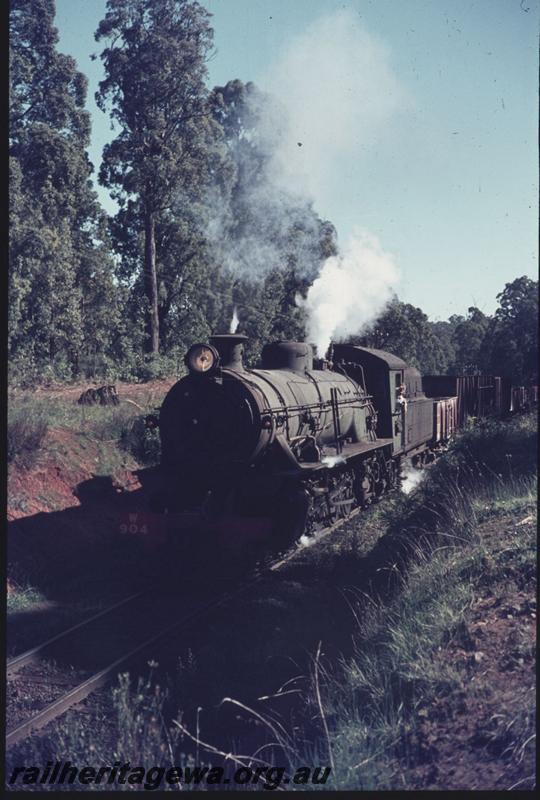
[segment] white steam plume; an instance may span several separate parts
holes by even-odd
[[[230,334],[235,334],[237,330],[239,322],[239,319],[236,306],[234,306],[233,314],[231,320],[230,324],[229,329]]]
[[[316,345],[319,356],[324,357],[332,340],[359,333],[377,317],[392,297],[394,287],[398,279],[398,272],[391,255],[383,251],[377,239],[366,233],[355,232],[341,255],[328,258],[324,263],[320,273],[309,289],[306,298],[297,297],[297,303],[305,308],[308,314],[308,341]]]
[[[425,472],[422,471],[413,467],[411,463],[407,463],[402,471],[401,478],[401,491],[406,494],[409,494],[416,489],[425,477]]]
[[[336,455],[334,456],[325,456],[321,459],[321,463],[330,468],[346,463],[346,461],[344,457],[340,455]]]
[[[399,274],[391,258],[368,232],[353,235],[340,255],[326,259],[317,276],[318,259],[313,245],[320,233],[314,219],[313,208],[324,217],[329,214],[328,199],[340,192],[352,160],[361,161],[389,126],[393,117],[409,105],[408,95],[392,69],[389,50],[383,42],[363,28],[358,13],[346,9],[320,17],[287,43],[266,74],[256,82],[261,89],[272,94],[272,98],[254,92],[249,106],[257,125],[252,137],[265,161],[263,174],[254,176],[247,161],[238,193],[249,213],[240,235],[231,235],[231,221],[222,200],[217,194],[213,201],[207,236],[223,266],[239,276],[263,280],[275,267],[283,267],[283,251],[275,244],[283,242],[292,229],[305,232],[296,246],[295,274],[313,282],[305,300],[297,300],[308,312],[308,341],[315,341],[322,356],[332,338],[358,333],[375,319],[390,299]]]
[[[410,105],[409,95],[393,71],[389,49],[382,40],[365,30],[357,13],[348,8],[319,17],[289,42],[261,81],[261,87],[275,95],[284,109],[286,122],[282,120],[278,146],[274,154],[273,171],[277,182],[288,190],[310,196],[324,216],[328,191],[339,190],[351,158],[357,160],[365,157],[392,117]],[[268,132],[276,130],[275,114],[267,116]]]

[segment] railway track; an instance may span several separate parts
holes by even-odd
[[[11,684],[7,697],[12,695],[18,680],[23,682],[28,693],[28,686],[45,687],[58,686],[57,696],[45,698],[38,704],[35,699],[30,701],[41,706],[15,723],[6,733],[6,749],[13,746],[24,739],[41,731],[51,722],[78,705],[91,694],[114,679],[119,672],[167,636],[180,631],[213,610],[236,598],[281,568],[299,553],[299,548],[295,547],[272,560],[268,560],[259,565],[248,579],[232,590],[217,593],[209,599],[206,583],[201,589],[201,597],[167,593],[152,593],[152,603],[148,604],[149,592],[135,594],[12,659],[7,663],[7,677]],[[361,510],[356,509],[316,535],[314,544],[356,516]],[[58,660],[75,668],[62,671],[55,676],[55,664]],[[171,620],[171,607],[182,609]],[[155,623],[156,619],[166,620],[157,630]]]
[[[12,677],[23,667],[38,660],[42,657],[46,650],[54,644],[59,642],[77,631],[81,630],[93,622],[111,614],[115,610],[122,607],[140,597],[144,593],[136,593],[129,596],[84,620],[64,630],[37,646],[26,651],[19,655],[8,660],[6,668],[8,678]]]

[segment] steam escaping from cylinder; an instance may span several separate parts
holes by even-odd
[[[234,306],[233,313],[230,324],[229,329],[229,333],[231,334],[235,334],[237,330],[239,323],[239,319],[236,306]]]
[[[344,457],[340,455],[334,456],[325,456],[321,459],[321,463],[330,468],[346,463],[346,461]]]
[[[415,490],[423,480],[425,473],[413,467],[409,461],[402,470],[401,477],[401,491],[406,494],[409,494]]]
[[[384,251],[376,237],[355,230],[342,254],[328,258],[323,264],[319,275],[309,288],[306,298],[297,295],[296,302],[307,311],[307,333],[308,341],[314,342],[320,355],[324,357],[332,341],[354,334],[359,334],[376,319],[392,297],[399,275],[392,256]]]

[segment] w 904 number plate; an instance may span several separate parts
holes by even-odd
[[[166,533],[166,520],[163,515],[146,512],[124,512],[119,519],[119,533],[144,537],[148,536],[162,538]]]

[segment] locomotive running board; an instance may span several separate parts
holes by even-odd
[[[330,452],[325,456],[328,458],[337,459],[332,466],[337,466],[357,457],[382,448],[393,445],[393,439],[387,438],[385,439],[379,439],[374,442],[347,444],[344,445],[342,452],[338,454]],[[320,462],[297,462],[295,459],[295,468],[279,470],[276,474],[286,477],[297,476],[303,472],[313,472],[322,470],[332,468],[331,464]]]
[[[387,439],[379,439],[375,442],[361,443],[345,444],[340,454],[329,453],[327,457],[332,458],[344,459],[346,461],[361,455],[389,446],[393,445],[393,440],[389,438]],[[301,470],[309,470],[313,471],[327,468],[330,466],[322,462],[312,463],[305,463],[303,462],[299,464]],[[337,461],[336,466],[343,462]]]

